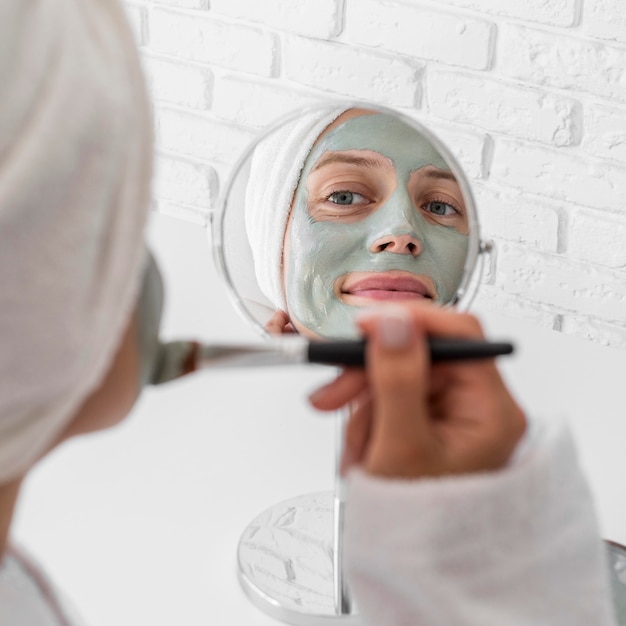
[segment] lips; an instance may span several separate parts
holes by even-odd
[[[435,299],[437,294],[431,279],[425,276],[419,276],[403,271],[396,271],[392,272],[368,272],[352,273],[345,276],[340,287],[341,297],[347,301],[354,299],[374,300],[378,301],[415,299],[422,298]]]

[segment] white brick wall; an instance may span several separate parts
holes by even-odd
[[[388,104],[411,107],[419,98],[419,89],[421,65],[405,58],[380,53],[342,43],[326,42],[295,36],[285,36],[283,40],[282,61],[282,74],[286,80],[342,95],[376,100]]]
[[[239,19],[250,20],[261,23],[268,27],[287,30],[311,37],[326,39],[337,35],[341,31],[342,4],[341,0],[317,0],[313,3],[309,0],[211,0],[211,9],[215,12]]]
[[[518,0],[440,0],[437,5],[473,9],[477,11],[548,25],[567,27],[575,25],[578,19],[579,5],[580,0],[526,0],[522,1]],[[614,0],[616,4],[622,0]]]
[[[545,85],[589,93],[626,102],[626,48],[579,36],[559,35],[556,40],[554,31],[548,31],[516,25],[503,25],[499,34],[499,44],[497,52],[499,69],[502,74],[527,83]]]
[[[211,12],[186,12],[154,7],[150,13],[149,30],[150,49],[183,60],[209,64],[219,67],[267,76],[272,76],[276,46],[276,37],[258,28],[243,26],[235,22],[215,19]]]
[[[221,163],[232,164],[255,137],[255,133],[211,119],[204,113],[190,112],[163,106],[156,113],[156,126],[161,149],[190,157],[199,161],[207,159],[207,146],[211,145],[210,159]]]
[[[223,120],[251,127],[263,128],[282,115],[286,115],[295,109],[311,105],[323,101],[323,95],[299,90],[296,86],[278,85],[270,81],[266,82],[256,82],[248,76],[221,75],[218,79],[215,89],[213,101],[212,112]]]
[[[210,107],[213,90],[213,74],[209,68],[200,64],[195,64],[188,62],[173,61],[169,58],[151,55],[146,57],[147,62],[146,66],[149,85],[153,96],[159,102],[175,104],[190,109],[206,110]]]
[[[474,126],[493,132],[507,134],[558,146],[565,146],[578,143],[582,122],[582,107],[577,100],[549,93],[544,90],[529,88],[507,83],[501,79],[493,79],[433,68],[427,75],[428,107],[437,115],[453,121]]]
[[[294,108],[327,98],[357,97],[396,107],[424,122],[449,145],[474,183],[484,237],[492,237],[498,246],[479,295],[480,305],[604,344],[626,350],[626,0],[125,0],[136,39],[140,45],[155,102],[158,144],[157,179],[154,192],[156,210],[199,222],[206,221],[240,151],[259,129]]]
[[[586,107],[584,122],[585,132],[582,143],[584,149],[592,155],[620,161],[626,164],[626,108],[613,107],[594,103]]]
[[[413,6],[403,3],[384,0],[346,0],[346,11],[344,33],[345,40],[354,44],[386,50],[419,59],[428,60],[475,69],[485,69],[490,65],[492,41],[495,32],[494,23],[481,19],[476,19]]]
[[[534,144],[506,138],[496,140],[491,173],[499,182],[526,192],[530,192],[601,209],[614,210],[624,206],[626,199],[626,167],[579,155],[573,155],[567,151],[559,152]]]
[[[584,32],[589,36],[626,43],[626,13],[624,10],[623,0],[586,0],[584,7]]]

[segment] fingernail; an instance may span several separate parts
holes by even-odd
[[[325,396],[328,385],[324,385],[324,386],[315,390],[308,395],[308,399],[309,403],[314,404],[320,399],[321,399]]]
[[[383,307],[381,304],[376,306],[365,306],[361,308],[356,312],[355,317],[356,321],[368,320],[379,315],[381,310]]]
[[[316,401],[321,395],[318,391],[314,391],[308,395],[308,402],[313,405],[317,402]]]
[[[411,343],[415,333],[414,332],[412,321],[409,315],[405,312],[401,310],[387,311],[378,319],[377,326],[379,340],[383,346],[389,349],[401,349],[406,347]]]

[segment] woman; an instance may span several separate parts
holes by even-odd
[[[271,134],[255,149],[246,196],[246,220],[259,286],[278,311],[266,328],[274,332],[283,332],[287,323],[301,333],[312,337],[343,337],[356,335],[354,316],[358,308],[390,300],[425,298],[441,303],[452,303],[463,275],[468,245],[469,220],[463,194],[446,160],[426,137],[393,114],[353,108],[345,109],[314,109]]]
[[[60,597],[35,564],[9,544],[11,519],[24,477],[44,455],[69,437],[114,425],[128,413],[152,368],[154,356],[153,330],[158,324],[158,279],[142,244],[149,193],[151,154],[150,117],[137,56],[121,10],[114,0],[3,1],[0,5],[0,258],[0,508],[0,625],[5,626],[54,626],[76,624]],[[401,314],[394,322],[362,322],[362,330],[373,339],[370,347],[372,410],[368,408],[365,377],[349,372],[315,398],[316,405],[327,409],[360,395],[363,407],[352,424],[358,445],[349,446],[354,458],[373,476],[416,476],[496,467],[505,462],[524,425],[490,368],[480,368],[472,375],[457,373],[452,391],[460,386],[471,394],[475,383],[482,399],[490,400],[489,421],[502,412],[508,427],[494,430],[486,439],[466,440],[466,450],[425,446],[428,366],[420,336]],[[414,609],[403,591],[418,579],[421,550],[416,550],[414,533],[399,539],[403,551],[411,555],[397,571],[398,578],[380,576],[402,563],[395,551],[388,551],[379,532],[371,535],[380,553],[359,552],[365,522],[376,520],[376,510],[357,512],[371,494],[373,504],[397,496],[397,485],[385,482],[380,494],[368,492],[372,478],[352,479],[350,528],[352,581],[364,615],[371,623],[398,624]],[[465,316],[439,317],[446,329],[416,310],[411,318],[428,334],[477,334]],[[597,579],[598,554],[588,548],[595,527],[582,536],[569,535]],[[483,610],[510,608],[497,623],[512,624],[519,606],[507,605],[495,597],[477,596]],[[474,572],[448,572],[441,580],[457,583],[474,581]],[[401,601],[390,619],[380,612],[391,591]],[[484,568],[492,574],[507,556],[497,555]],[[595,609],[604,598],[599,585],[590,598]],[[411,483],[405,501],[410,509],[418,498]],[[584,623],[607,624],[603,612]],[[381,365],[404,375],[390,378]],[[416,410],[421,430],[410,427]],[[449,400],[447,384],[439,393]],[[491,502],[489,493],[483,494],[485,507]],[[428,545],[427,536],[418,534],[417,539]],[[579,489],[583,505],[589,496]],[[415,374],[422,385],[412,385]]]

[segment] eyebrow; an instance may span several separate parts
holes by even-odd
[[[384,166],[386,159],[382,158],[380,159],[368,157],[364,157],[337,152],[321,157],[311,171],[311,173],[325,166],[335,163],[344,163],[372,168]]]
[[[458,182],[456,178],[452,172],[444,170],[436,169],[432,169],[424,172],[424,176],[428,178],[443,179],[449,180],[454,182]]]

